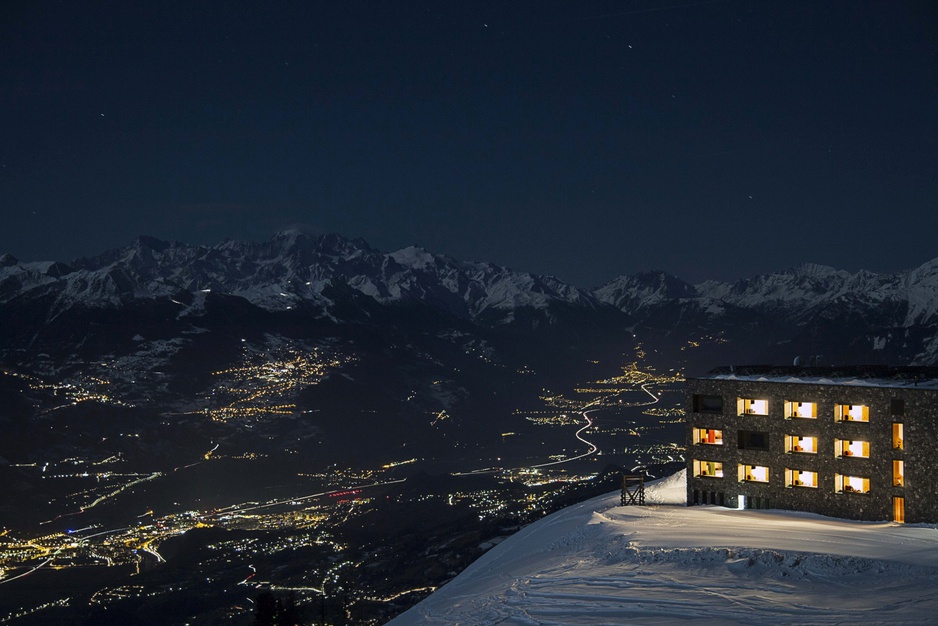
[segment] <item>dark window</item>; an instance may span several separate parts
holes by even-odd
[[[741,431],[738,431],[738,448],[749,450],[769,450],[769,433],[757,431]]]
[[[891,399],[891,415],[896,416],[904,414],[904,400],[900,399]]]
[[[694,401],[694,412],[711,413],[721,413],[723,410],[723,400],[722,396],[708,395],[703,395],[695,394],[693,399]]]

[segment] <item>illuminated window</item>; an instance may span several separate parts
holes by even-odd
[[[720,462],[700,460],[695,459],[693,463],[694,469],[694,477],[723,478],[723,464]]]
[[[723,445],[723,434],[722,430],[701,428],[694,428],[694,444],[717,445]]]
[[[791,469],[786,469],[786,487],[799,487],[818,488],[818,481],[817,472],[803,470]]]
[[[904,449],[903,434],[903,423],[893,423],[892,427],[893,441],[893,449],[897,449],[900,450]]]
[[[846,476],[835,473],[835,490],[839,493],[868,493],[870,489],[870,478],[853,476]]]
[[[904,486],[904,462],[901,460],[893,460],[893,485],[899,487]]]
[[[748,465],[739,464],[739,480],[741,481],[768,483],[769,481],[769,468],[764,466]]]
[[[893,497],[893,521],[899,523],[904,523],[904,497]]]
[[[869,458],[869,442],[864,441],[835,439],[835,457],[842,457]]]
[[[835,420],[839,421],[854,422],[869,422],[869,408],[864,405],[839,404],[835,406]]]
[[[786,435],[785,440],[785,452],[817,454],[817,437],[803,437],[792,435]]]
[[[785,401],[785,418],[797,418],[816,419],[817,415],[817,403],[809,402]]]
[[[742,415],[744,414],[753,415],[768,415],[768,401],[759,399],[750,399],[740,398],[738,401],[738,413]]]

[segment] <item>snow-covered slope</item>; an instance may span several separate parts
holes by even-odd
[[[546,517],[496,546],[454,580],[390,623],[396,626],[423,624],[527,625],[566,624],[670,624],[684,621],[707,624],[932,624],[938,611],[938,530],[931,527],[845,521],[808,514],[777,511],[739,511],[716,507],[684,507],[684,473],[648,486],[650,506],[618,507],[618,493],[597,498]]]
[[[75,306],[85,310],[116,308],[159,300],[180,306],[179,316],[204,314],[206,297],[235,296],[267,311],[301,309],[308,314],[341,322],[368,317],[376,306],[421,305],[448,316],[492,326],[521,320],[527,328],[561,318],[587,323],[617,324],[663,332],[690,340],[729,333],[744,344],[760,343],[765,357],[789,360],[795,356],[824,354],[842,360],[929,364],[938,362],[938,258],[911,271],[892,274],[852,273],[812,264],[729,283],[709,281],[693,286],[663,272],[647,272],[618,278],[592,291],[565,284],[556,278],[515,271],[489,263],[460,261],[413,246],[389,253],[374,249],[360,239],[352,240],[336,235],[312,237],[297,231],[285,231],[265,242],[228,241],[212,246],[193,246],[142,237],[127,247],[73,262],[20,262],[9,255],[0,256],[0,306],[12,306],[9,319],[29,319],[41,314],[47,323]],[[24,338],[38,331],[31,329],[20,333]]]
[[[700,294],[742,307],[753,309],[769,315],[789,317],[796,320],[807,319],[823,308],[847,300],[854,300],[858,306],[874,307],[889,303],[911,304],[909,296],[923,281],[938,280],[938,275],[928,264],[910,272],[895,274],[877,274],[863,270],[854,274],[822,265],[805,264],[795,268],[772,274],[765,274],[731,284],[713,281],[704,282],[696,287]],[[907,319],[907,323],[922,323],[933,319],[938,313],[938,305],[922,310],[916,318]]]
[[[784,346],[786,361],[800,354],[824,354],[834,360],[849,358],[870,362],[906,362],[930,365],[938,360],[938,263],[936,259],[910,271],[891,274],[878,274],[863,270],[853,273],[815,264],[806,264],[776,273],[760,275],[732,283],[709,281],[692,286],[664,273],[654,272],[621,277],[593,291],[598,300],[612,305],[624,313],[646,319],[675,319],[677,308],[684,323],[714,329],[713,321],[722,316],[726,323],[739,327],[762,322],[779,331],[772,341]]]
[[[760,275],[732,283],[706,281],[693,287],[663,272],[650,272],[629,276],[622,276],[593,291],[599,300],[613,305],[625,312],[632,312],[655,304],[682,299],[699,299],[711,302],[715,301],[758,312],[773,318],[799,322],[810,318],[823,309],[847,302],[859,307],[872,308],[888,305],[904,310],[901,325],[906,326],[937,323],[938,319],[938,258],[910,271],[893,274],[877,274],[863,270],[853,274],[822,265],[806,264],[776,273]]]
[[[644,272],[632,275],[621,276],[594,290],[593,294],[601,301],[611,304],[626,313],[631,313],[647,307],[670,301],[687,298],[694,298],[698,296],[697,291],[694,287],[665,272]]]
[[[211,291],[241,297],[267,310],[286,310],[303,303],[328,308],[331,304],[328,288],[350,289],[383,304],[421,302],[462,318],[475,318],[490,310],[504,313],[527,307],[546,310],[553,302],[592,307],[600,306],[591,294],[553,278],[518,272],[488,263],[465,263],[412,246],[389,254],[370,248],[363,240],[349,240],[335,234],[312,238],[298,231],[284,231],[265,243],[229,241],[210,247],[192,246],[142,237],[130,246],[67,265],[59,263],[21,263],[9,255],[0,257],[0,304],[17,297],[52,296],[58,309],[78,304],[95,307],[119,305],[129,299],[168,297],[184,292],[195,293]]]

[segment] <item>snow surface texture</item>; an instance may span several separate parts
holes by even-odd
[[[619,493],[599,497],[550,515],[499,544],[447,585],[390,623],[394,625],[578,625],[667,624],[686,621],[703,624],[929,624],[938,620],[938,529],[922,526],[847,521],[810,514],[779,511],[740,511],[711,506],[685,507],[685,473],[646,485],[646,506],[618,507]]]

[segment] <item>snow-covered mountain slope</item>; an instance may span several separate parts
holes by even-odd
[[[178,316],[201,317],[207,299],[235,298],[266,311],[302,310],[306,315],[341,323],[368,318],[383,306],[418,305],[446,317],[491,327],[518,322],[518,326],[531,329],[563,319],[576,324],[619,326],[662,334],[681,342],[731,333],[740,344],[759,345],[761,358],[789,360],[795,357],[824,354],[836,360],[930,364],[938,361],[938,258],[910,271],[893,274],[851,273],[819,265],[809,265],[730,283],[709,281],[693,286],[661,271],[622,276],[592,291],[569,285],[553,277],[515,271],[489,263],[460,261],[413,246],[389,253],[371,248],[366,242],[333,235],[310,237],[298,231],[285,231],[265,242],[228,241],[212,246],[193,246],[142,237],[127,247],[71,262],[20,262],[9,255],[0,256],[0,307],[7,307],[6,320],[42,318],[46,323],[76,307],[83,311],[146,306],[151,302],[172,303]],[[20,339],[38,333],[38,327],[19,332]]]
[[[911,271],[889,274],[877,274],[867,271],[853,273],[813,264],[729,283],[710,281],[692,286],[664,273],[651,273],[621,277],[593,291],[596,298],[638,318],[674,319],[674,307],[681,306],[683,320],[691,320],[700,328],[702,317],[717,323],[718,316],[734,326],[759,324],[759,320],[779,330],[774,340],[784,347],[784,359],[799,355],[823,354],[833,360],[852,358],[871,362],[880,359],[926,364],[938,361],[938,262],[937,258]]]
[[[806,320],[821,309],[845,301],[854,301],[857,306],[874,307],[892,304],[903,307],[911,305],[910,295],[923,281],[938,280],[938,273],[927,264],[910,272],[894,274],[877,274],[863,270],[854,274],[821,265],[805,264],[799,267],[772,274],[765,274],[731,284],[711,281],[696,286],[700,294],[770,315],[785,316],[795,320]],[[933,305],[930,309],[920,308],[917,315],[906,319],[906,325],[935,321],[938,306]]]
[[[641,309],[667,302],[683,299],[699,297],[697,291],[694,287],[667,273],[650,271],[626,276],[621,276],[594,290],[593,294],[601,301],[611,304],[622,311],[628,313],[633,313]]]
[[[371,248],[363,240],[349,240],[334,234],[314,238],[297,231],[286,231],[263,243],[228,241],[210,247],[192,246],[142,237],[128,247],[70,263],[21,263],[6,254],[0,261],[0,303],[22,296],[48,295],[55,298],[54,308],[61,309],[79,303],[89,307],[113,306],[134,298],[170,297],[181,293],[217,292],[242,298],[267,310],[287,310],[303,303],[328,308],[332,303],[328,294],[329,288],[350,289],[383,304],[421,302],[461,318],[476,318],[487,311],[509,312],[522,307],[545,309],[555,302],[586,307],[600,306],[591,294],[553,278],[514,271],[488,263],[464,263],[414,247],[388,254]]]
[[[679,299],[699,299],[708,303],[719,302],[759,312],[773,318],[802,322],[817,314],[820,310],[846,302],[865,308],[888,306],[903,309],[902,326],[938,323],[938,258],[910,271],[893,274],[877,274],[863,270],[853,274],[822,265],[806,264],[776,273],[760,275],[732,283],[708,281],[692,286],[666,273],[652,272],[620,277],[592,292],[599,300],[613,305],[625,312],[634,312],[642,308]]]
[[[684,473],[646,487],[652,506],[618,507],[618,493],[597,498],[546,517],[497,545],[448,584],[390,623],[396,626],[463,624],[670,624],[684,621],[707,624],[932,624],[938,607],[938,531],[932,527],[847,521],[806,514],[778,511],[739,511],[707,506],[684,507]]]

